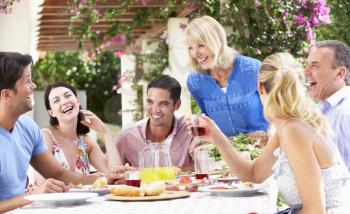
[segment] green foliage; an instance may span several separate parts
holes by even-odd
[[[116,124],[120,124],[121,118],[118,112],[121,107],[120,100],[120,96],[111,90],[116,81],[116,77],[120,70],[120,60],[116,58],[112,52],[105,52],[98,56],[93,64],[80,60],[81,53],[77,52],[48,52],[45,58],[40,60],[34,65],[32,73],[34,82],[36,83],[39,90],[44,90],[48,85],[58,81],[65,81],[71,84],[78,90],[87,90],[87,108],[95,113],[104,121]]]
[[[110,20],[120,16],[128,10],[131,5],[137,2],[136,0],[128,0],[120,1],[119,6],[103,10],[96,7],[99,3],[103,2],[103,0],[90,0],[84,3],[80,0],[73,0],[71,3],[71,10],[76,14],[71,17],[71,21],[69,29],[70,34],[78,35],[77,40],[80,44],[79,48],[83,48],[83,41],[91,41],[93,45],[93,51],[96,52],[100,49],[102,44],[111,40],[115,35],[125,35],[129,44],[133,42],[132,30],[140,26],[144,26],[146,22],[150,24],[159,25],[165,24],[168,18],[176,15],[177,8],[176,5],[176,0],[169,0],[165,1],[166,7],[139,7],[133,18],[133,21],[127,23],[118,20],[114,20],[111,26],[104,33],[98,32],[94,32],[91,30],[91,26],[99,22],[99,20]],[[146,0],[144,4],[147,4]]]
[[[237,151],[241,152],[245,152],[245,151],[249,152],[251,159],[253,159],[257,157],[260,153],[260,145],[258,145],[256,140],[252,138],[246,136],[245,134],[241,133],[229,139],[232,145]],[[210,156],[215,157],[216,160],[220,160],[222,159],[221,155],[215,146],[216,145],[211,144],[210,147]]]
[[[331,21],[332,21],[330,25],[326,25],[322,26],[316,30],[316,36],[317,40],[322,40],[333,39],[340,40],[348,44],[349,46],[350,42],[350,30],[349,32],[350,26],[350,1],[348,0],[340,0],[332,1],[334,0],[329,0],[328,3],[331,9],[331,13],[330,15]]]
[[[350,32],[348,32],[350,20],[349,10],[350,4],[348,0],[327,1],[331,9],[331,17],[332,23],[327,25],[311,23],[312,17],[320,18],[315,12],[315,5],[321,5],[323,1],[266,0],[229,0],[225,1],[209,0],[183,0],[181,8],[176,8],[176,0],[167,0],[165,7],[157,8],[147,7],[147,1],[142,1],[146,6],[139,9],[132,22],[126,24],[120,21],[114,21],[111,27],[105,32],[91,32],[91,25],[95,24],[102,20],[114,19],[124,13],[137,0],[130,0],[122,1],[119,7],[104,10],[95,6],[104,0],[89,0],[84,3],[80,0],[74,0],[70,3],[75,14],[71,19],[70,33],[78,35],[77,40],[82,45],[87,39],[93,43],[93,48],[88,51],[98,55],[105,48],[109,46],[109,42],[117,35],[124,35],[127,39],[127,44],[132,42],[132,30],[149,22],[154,25],[165,24],[169,17],[176,16],[178,11],[182,11],[186,7],[193,12],[189,15],[190,19],[197,16],[209,15],[215,18],[224,26],[228,33],[228,44],[243,54],[262,60],[268,55],[276,52],[285,51],[291,52],[295,57],[305,57],[305,52],[310,46],[310,41],[306,38],[310,36],[310,29],[316,33],[318,39],[338,39],[349,43]],[[143,55],[137,52],[137,63],[139,67],[136,71],[134,80],[135,90],[138,81],[143,80],[147,81],[160,74],[167,65],[168,56],[166,44],[161,42],[159,49],[155,53]],[[145,61],[150,62],[156,69],[146,72],[141,68]],[[308,28],[305,24],[299,24],[295,21],[300,14],[311,24]],[[142,98],[137,99],[138,110],[142,111]],[[192,104],[193,112],[199,111],[196,106]],[[137,115],[142,116],[142,112]]]
[[[228,44],[236,49],[243,54],[249,56],[262,60],[268,55],[277,52],[286,51],[290,52],[295,56],[299,57],[304,55],[304,49],[310,45],[306,37],[306,30],[305,26],[298,25],[294,22],[298,13],[308,13],[300,5],[300,1],[285,1],[263,0],[258,1],[254,0],[248,0],[242,1],[234,0],[226,1],[220,4],[219,1],[215,1],[205,0],[198,11],[199,15],[208,15],[212,16],[216,19],[229,31],[234,32],[228,36]]]
[[[191,95],[191,110],[192,114],[196,114],[200,113],[200,110],[193,97]]]
[[[137,99],[134,101],[136,108],[132,110],[133,114],[134,120],[139,120],[143,118],[143,94],[142,87],[139,86],[139,81],[142,80],[148,82],[157,76],[162,75],[163,71],[169,65],[167,54],[168,56],[168,45],[164,42],[160,42],[156,50],[149,53],[141,54],[135,54],[136,58],[136,67],[133,80],[133,84],[132,88],[137,91]],[[144,72],[144,67],[146,63],[151,66],[150,67],[147,72]]]

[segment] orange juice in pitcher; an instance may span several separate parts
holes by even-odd
[[[141,179],[142,182],[153,182],[157,181],[176,180],[176,171],[174,167],[172,167],[171,159],[169,149],[169,145],[160,143],[149,143],[147,147],[139,154],[140,166],[139,164],[140,169]]]
[[[141,181],[144,182],[150,182],[163,181],[176,180],[176,175],[175,168],[173,167],[158,167],[156,168],[145,168],[141,169]]]

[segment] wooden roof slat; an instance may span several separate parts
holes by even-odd
[[[129,7],[144,7],[142,8],[149,7],[162,7],[166,6],[166,0],[147,0],[145,5],[144,3],[143,5],[142,1],[136,1]],[[68,2],[64,0],[45,0],[42,5],[42,7],[51,8],[56,8],[65,7],[69,6]],[[105,0],[107,1],[102,1],[98,2],[97,8],[115,8],[120,7],[119,5],[123,3],[123,0]]]
[[[75,14],[71,11],[72,5],[67,4],[71,1],[69,0],[44,0],[43,4],[41,5],[42,9],[39,13],[40,16],[38,30],[38,42],[37,47],[39,51],[58,50],[76,50],[78,47],[78,43],[75,39],[77,38],[77,34],[69,35],[68,27],[72,25],[75,26],[82,24],[79,19],[71,24],[71,18]],[[99,22],[91,26],[91,31],[100,31],[101,35],[104,35],[114,22],[119,21],[123,25],[128,25],[134,21],[135,15],[139,12],[141,8],[161,8],[165,6],[168,0],[146,0],[146,5],[142,4],[143,1],[137,0],[121,15],[111,19],[100,19]],[[166,28],[160,27],[165,20],[155,19],[153,20],[147,20],[144,26],[133,29],[131,35],[134,41],[138,41],[142,38],[150,37],[158,34]],[[123,1],[124,0],[107,0],[103,1],[98,1],[97,9],[101,12],[109,8],[118,8]],[[123,47],[113,45],[107,48],[110,49],[126,49]],[[84,47],[90,48],[92,47],[92,43],[86,40]],[[180,8],[182,1],[178,0],[176,8]]]

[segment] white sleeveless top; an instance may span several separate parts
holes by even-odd
[[[334,213],[350,213],[350,173],[342,162],[331,167],[325,169],[321,169],[321,173],[325,190],[327,214]],[[288,206],[297,210],[301,210],[302,204],[297,188],[294,176],[291,170],[286,154],[279,148],[274,150],[274,155],[277,159],[272,169],[274,173],[274,176],[277,182],[279,192],[280,192]]]

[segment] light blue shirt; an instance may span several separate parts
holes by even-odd
[[[335,134],[335,142],[337,146],[345,164],[350,172],[350,85],[339,90],[324,101],[322,103],[321,109],[323,113],[326,117]]]
[[[16,122],[11,133],[1,127],[0,128],[0,200],[5,200],[24,193],[25,192],[26,178],[29,163],[32,157],[40,154],[47,150],[47,146],[43,140],[38,126],[33,120],[26,116],[21,116]]]

